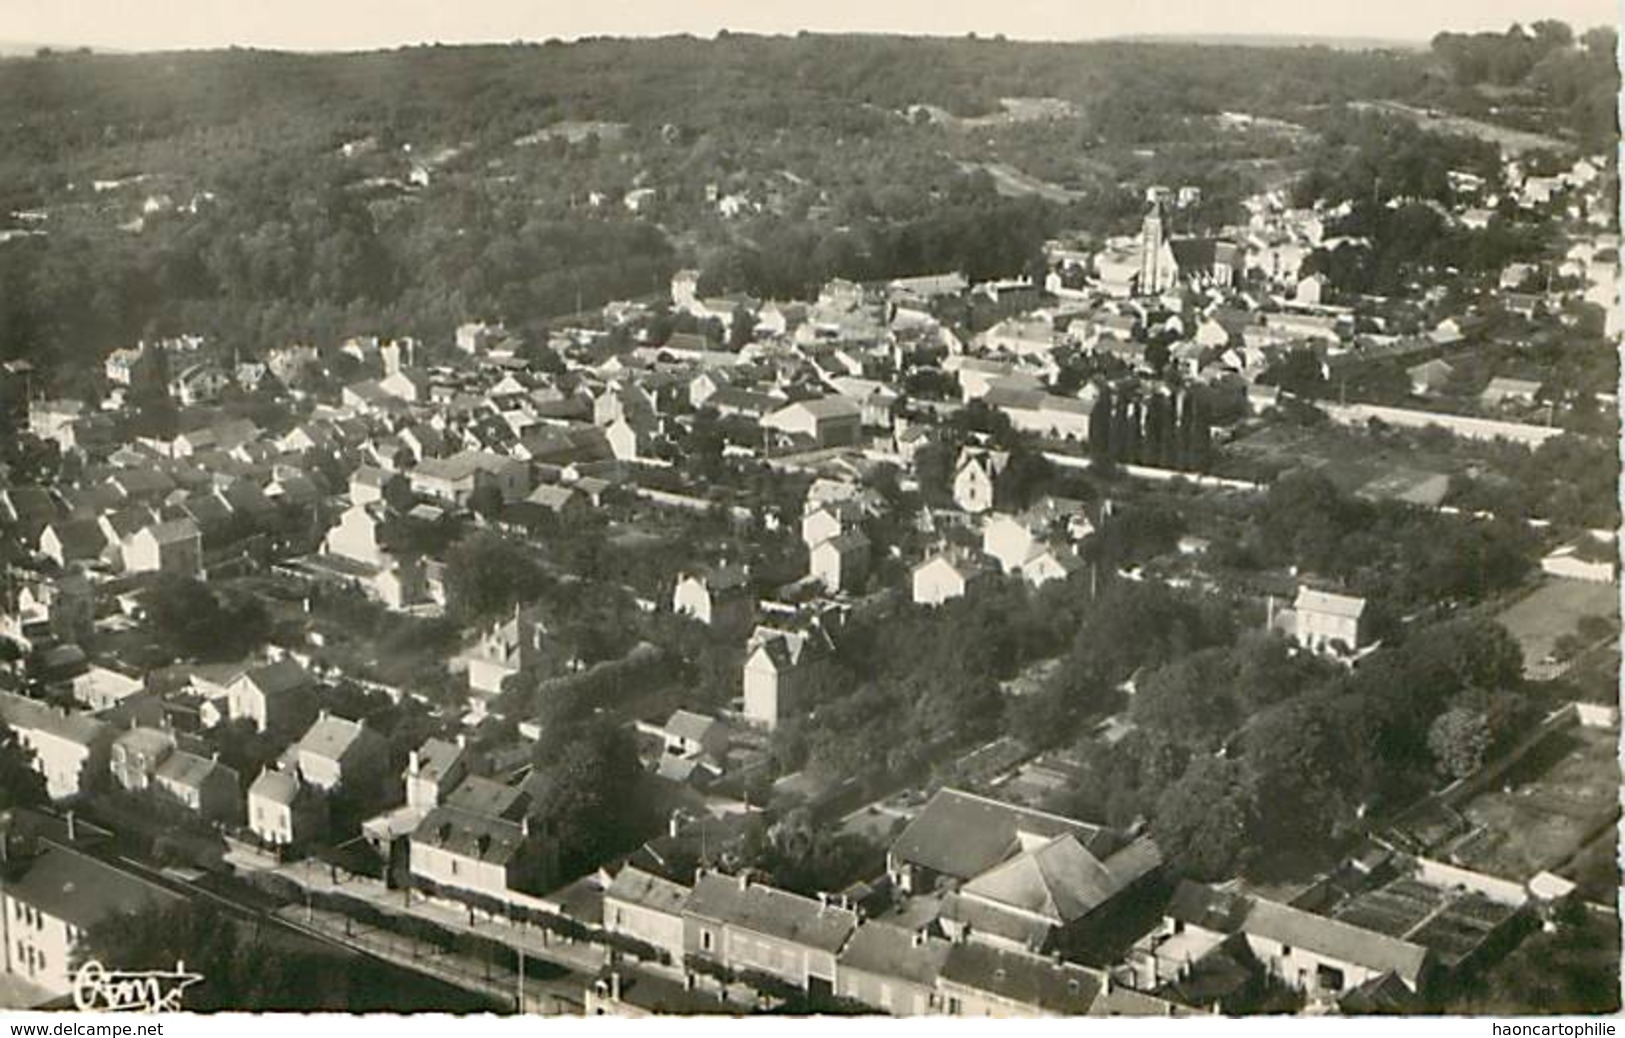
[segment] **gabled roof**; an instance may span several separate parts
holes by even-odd
[[[952,947],[949,941],[879,921],[868,921],[859,927],[839,956],[838,965],[841,970],[857,970],[883,977],[894,977],[932,988]]]
[[[284,805],[291,805],[297,800],[301,788],[298,779],[292,774],[277,770],[264,770],[251,785],[248,792],[249,798],[265,800]]]
[[[0,719],[14,729],[44,732],[61,739],[87,747],[112,731],[109,726],[87,714],[61,711],[42,702],[9,692],[0,692]]]
[[[429,738],[417,749],[418,775],[425,778],[436,779],[448,774],[465,752],[464,747],[456,742],[437,738]]]
[[[618,873],[605,891],[604,897],[674,915],[681,915],[691,893],[688,887],[641,869],[633,865],[627,865]]]
[[[1103,982],[1095,972],[1078,965],[972,943],[960,943],[952,946],[940,972],[943,980],[1049,1014],[1074,1016],[1088,1013],[1101,990]]]
[[[698,742],[703,740],[722,724],[717,719],[701,714],[679,708],[673,713],[664,726],[664,731],[672,736]]]
[[[755,882],[743,882],[741,878],[713,872],[702,876],[696,883],[685,910],[685,915],[713,921],[830,953],[838,953],[857,926],[857,915],[851,911]]]
[[[250,669],[241,675],[241,679],[250,683],[267,696],[277,695],[305,687],[310,683],[310,676],[298,662],[289,657]]]
[[[106,545],[106,537],[95,519],[86,518],[54,523],[47,528],[55,537],[64,559],[91,559],[98,555]],[[45,538],[42,531],[41,542]]]
[[[1058,925],[1065,925],[1093,911],[1155,869],[1162,862],[1154,844],[1144,839],[1135,841],[1104,861],[1089,852],[1074,833],[1066,833],[1035,849],[1028,851],[971,879],[962,889],[967,895],[1043,917]]]
[[[189,517],[160,523],[147,527],[145,531],[158,545],[177,544],[200,538],[200,532],[196,524]]]
[[[1427,948],[1330,918],[1262,899],[1255,898],[1242,924],[1243,933],[1272,940],[1293,948],[1301,948],[1333,960],[1358,965],[1377,972],[1393,971],[1414,990],[1427,960]]]
[[[507,818],[521,812],[526,805],[526,794],[523,789],[477,775],[469,775],[446,797],[446,804],[472,814],[494,818]]]
[[[861,409],[857,402],[848,397],[836,394],[813,399],[793,402],[784,406],[777,414],[799,409],[813,417],[815,421],[854,418],[860,417]]]
[[[1349,619],[1358,619],[1364,611],[1366,603],[1363,598],[1321,591],[1306,587],[1300,587],[1294,608],[1299,611],[1307,611],[1331,615]]]
[[[1076,835],[1084,848],[1096,855],[1110,853],[1118,839],[1104,829],[1083,822],[951,789],[940,790],[895,840],[889,852],[894,859],[964,881],[976,876],[1022,851],[1022,836],[1051,839],[1066,834]]]
[[[450,805],[443,805],[432,809],[414,831],[411,837],[412,843],[432,846],[457,856],[505,866],[520,853],[526,838],[524,830],[520,824],[502,819],[473,813]]]
[[[356,745],[368,740],[382,740],[380,736],[366,728],[363,723],[332,715],[324,715],[315,721],[300,740],[297,748],[300,753],[308,753],[338,762]]]
[[[155,776],[173,784],[190,788],[200,788],[217,775],[223,774],[229,777],[233,785],[237,785],[237,774],[233,769],[213,759],[184,751],[176,751],[168,756],[155,770]]]
[[[32,862],[26,873],[19,879],[7,883],[6,895],[39,910],[43,914],[85,930],[115,915],[135,912],[151,907],[168,907],[180,901],[177,896],[164,889],[81,853],[60,846],[52,846]]]
[[[870,545],[870,541],[861,530],[854,529],[827,539],[811,550],[816,551],[827,546],[842,555],[867,549]]]
[[[1186,880],[1181,880],[1164,911],[1166,917],[1216,933],[1230,934],[1238,931],[1250,907],[1245,897]]]

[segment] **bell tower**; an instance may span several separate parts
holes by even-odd
[[[1138,293],[1146,295],[1160,293],[1173,272],[1163,269],[1162,256],[1166,233],[1161,199],[1152,201],[1143,218],[1140,248],[1140,268]]]

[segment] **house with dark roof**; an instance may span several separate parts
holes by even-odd
[[[122,555],[125,570],[130,573],[157,572],[192,577],[201,576],[203,571],[201,530],[191,519],[182,518],[149,525],[132,536],[123,545]]]
[[[96,519],[85,518],[58,521],[46,526],[39,536],[37,546],[39,553],[52,560],[59,567],[66,567],[71,563],[96,561],[107,547],[107,540]]]
[[[166,756],[153,773],[153,787],[205,821],[224,823],[236,822],[243,816],[243,795],[237,772],[213,758],[178,750]]]
[[[691,893],[689,887],[628,863],[618,872],[603,893],[603,920],[606,931],[638,940],[667,952],[676,966],[683,963],[685,926],[684,910]]]
[[[746,872],[736,876],[708,871],[698,878],[684,908],[684,959],[705,959],[738,973],[762,973],[814,993],[832,994],[836,976],[836,958],[859,924],[856,913],[824,897],[816,900],[753,881]]]
[[[75,954],[87,931],[115,916],[155,907],[171,907],[180,899],[165,889],[68,847],[51,844],[27,862],[22,875],[0,886],[0,917],[3,921],[5,972],[39,986],[56,997],[71,992]]]
[[[745,719],[771,730],[800,708],[804,690],[819,678],[834,648],[821,626],[814,624],[797,630],[758,626],[747,643],[742,677]]]
[[[818,581],[831,593],[860,590],[869,571],[870,541],[861,529],[852,529],[829,538],[812,547],[809,552],[809,576]]]
[[[504,900],[510,891],[537,895],[549,888],[557,877],[556,849],[523,816],[517,821],[482,814],[449,804],[434,807],[411,834],[409,848],[410,871],[415,885],[437,895],[456,899],[460,894]]]
[[[274,662],[250,668],[231,677],[227,686],[227,715],[231,720],[248,719],[259,731],[296,729],[309,713],[310,695],[314,688],[314,681],[302,665],[289,657]]]
[[[436,806],[470,774],[472,753],[461,742],[431,737],[415,750],[410,751],[404,777],[405,781],[406,802],[410,806],[428,809]]]
[[[1012,1018],[1080,1016],[1088,1014],[1105,986],[1104,975],[1078,964],[976,944],[953,944],[941,967],[938,985],[944,1013],[951,1016]]]
[[[760,425],[783,443],[823,448],[855,445],[861,437],[862,409],[856,401],[837,393],[819,398],[792,402],[762,417]]]
[[[289,752],[294,767],[302,781],[330,795],[341,790],[348,794],[364,796],[377,792],[388,772],[388,745],[384,737],[361,722],[330,714],[324,710]]]
[[[1077,820],[948,788],[939,791],[894,841],[888,852],[887,868],[895,888],[906,893],[923,893],[932,891],[940,879],[964,883],[1025,852],[1044,845],[1065,834],[1077,837],[1082,847],[1097,856],[1114,852],[1123,841],[1109,830]]]
[[[673,593],[672,608],[675,613],[692,617],[702,623],[726,631],[742,631],[751,624],[755,611],[755,602],[750,589],[748,572],[743,566],[722,565],[697,571],[679,573]]]
[[[860,925],[837,959],[836,995],[900,1017],[934,1014],[942,1010],[938,989],[940,973],[952,947],[952,943],[921,929],[910,929],[872,919]]]
[[[1087,940],[1092,925],[1110,914],[1110,908],[1154,877],[1162,864],[1160,854],[1150,839],[1138,838],[1102,857],[1090,851],[1076,833],[1065,833],[1038,843],[965,882],[943,899],[938,923],[949,937],[1035,953],[1067,952]]]
[[[995,483],[1008,464],[1009,456],[1007,452],[965,447],[957,461],[952,490],[955,503],[963,510],[973,515],[989,511],[994,505]]]

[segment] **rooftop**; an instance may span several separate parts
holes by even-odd
[[[837,953],[857,926],[857,917],[854,912],[739,877],[714,872],[703,875],[696,883],[685,910],[687,914],[833,953]]]

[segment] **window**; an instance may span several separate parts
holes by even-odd
[[[714,945],[713,934],[707,930],[701,932],[701,945],[703,951],[710,952],[714,950]]]
[[[1291,946],[1283,944],[1281,951],[1281,957],[1290,957],[1292,952]]]

